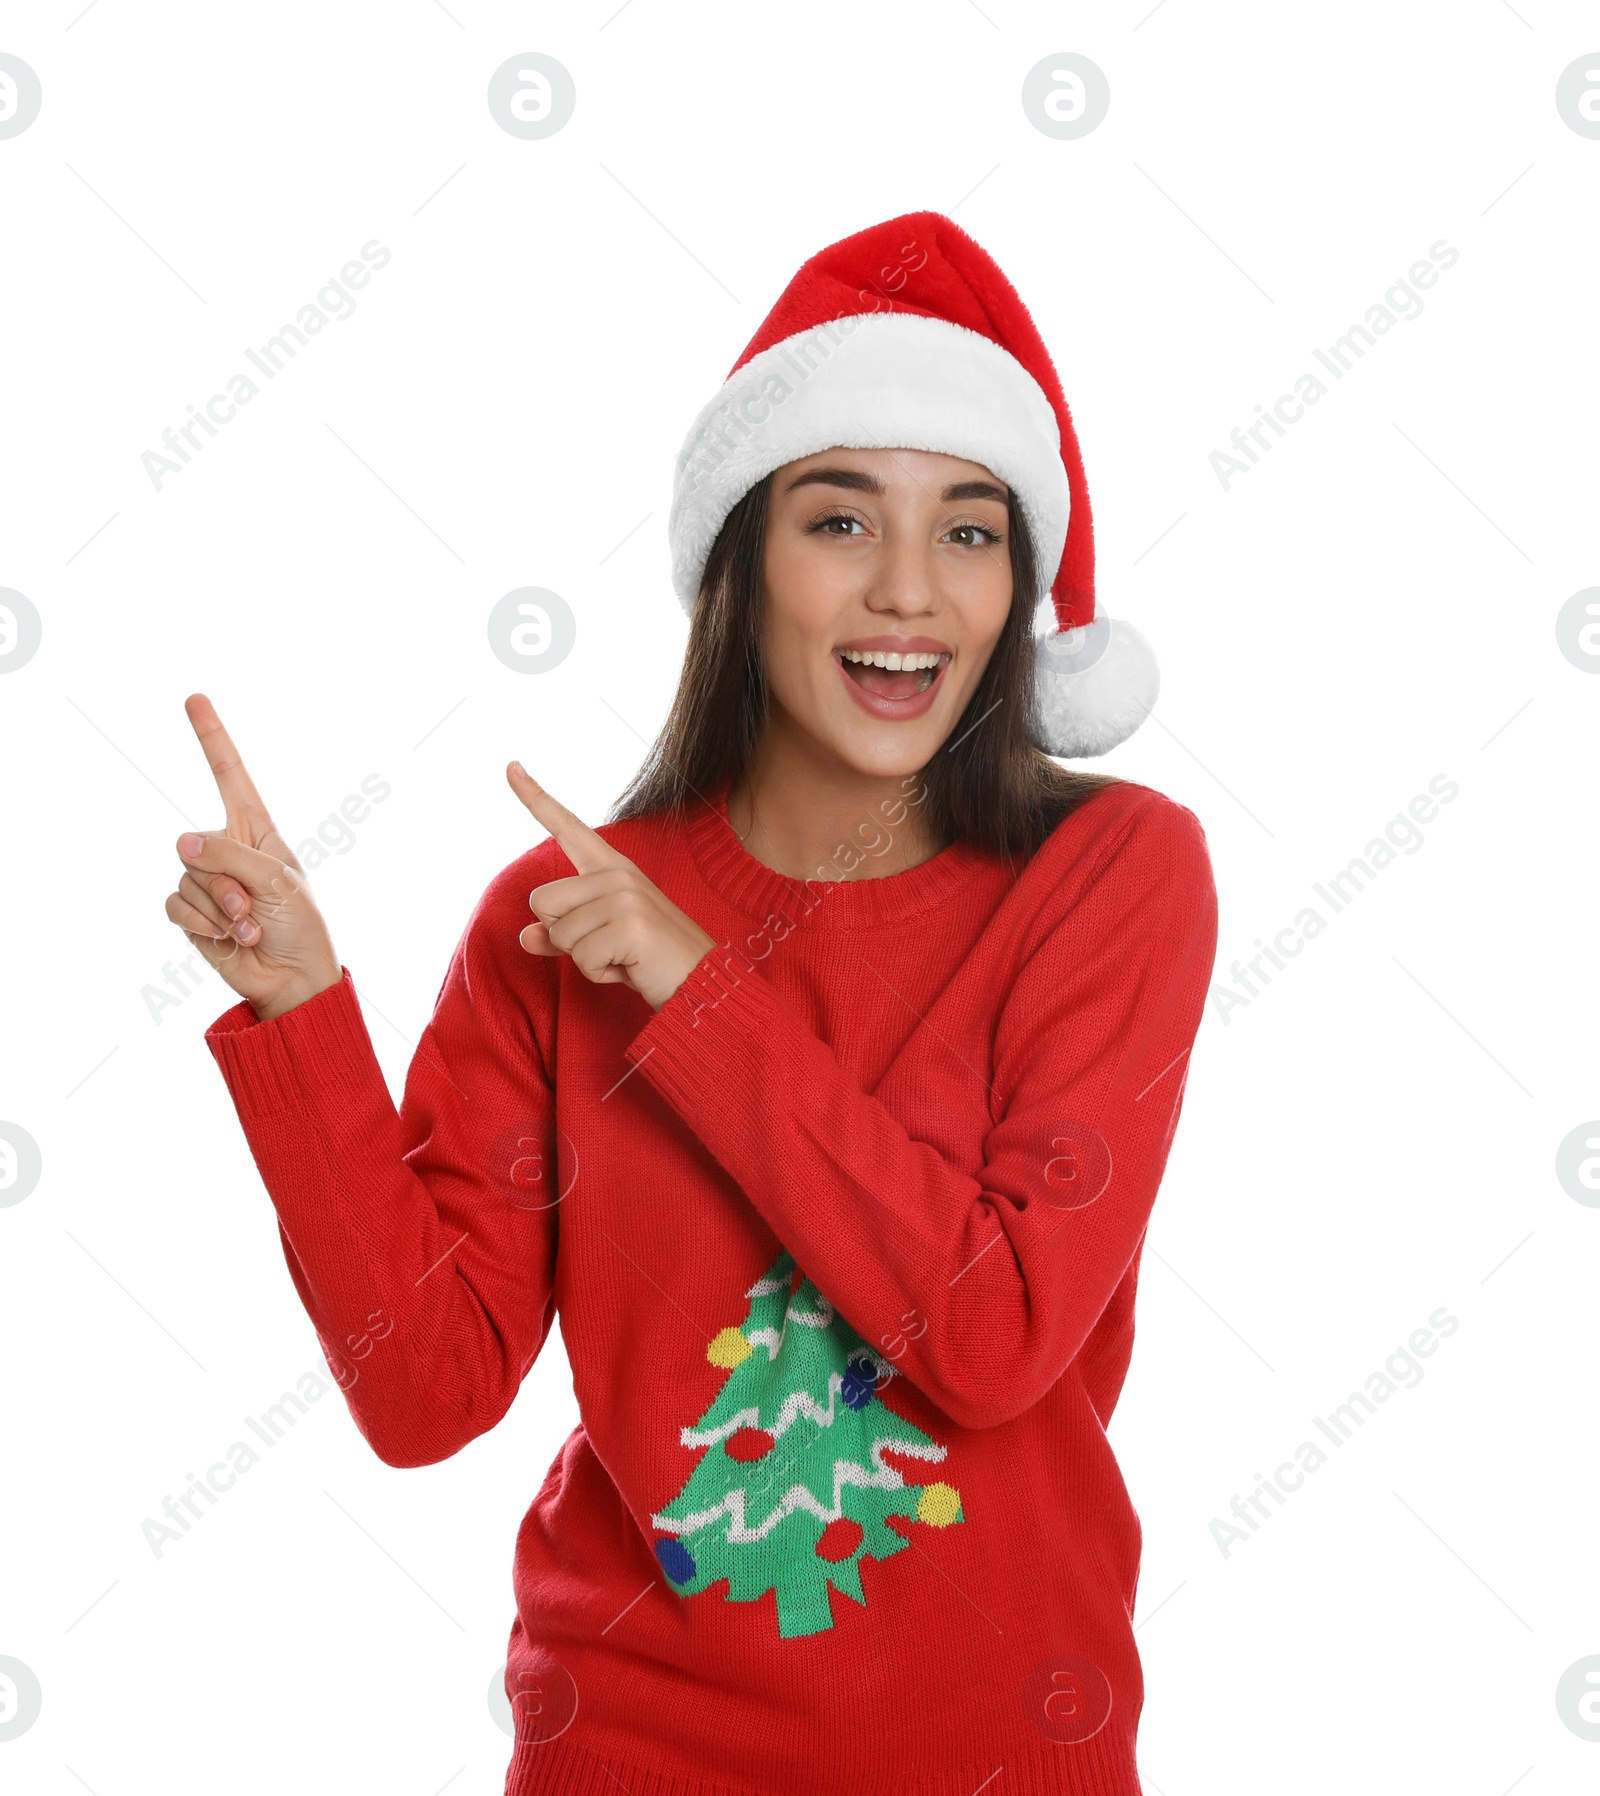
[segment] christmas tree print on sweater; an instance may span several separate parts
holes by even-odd
[[[937,1464],[948,1450],[885,1406],[880,1394],[894,1374],[798,1270],[786,1249],[748,1293],[749,1311],[743,1327],[726,1326],[707,1347],[707,1359],[729,1373],[722,1390],[696,1426],[680,1431],[683,1446],[706,1449],[676,1497],[650,1520],[669,1537],[656,1542],[655,1552],[671,1584],[685,1598],[727,1578],[726,1601],[751,1602],[775,1591],[780,1638],[796,1638],[833,1627],[829,1585],[866,1606],[858,1565],[865,1556],[884,1561],[910,1543],[885,1522],[892,1515],[939,1527],[965,1521],[958,1492],[945,1482],[911,1486],[882,1456],[887,1452]]]

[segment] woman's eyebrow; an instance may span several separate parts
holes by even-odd
[[[810,484],[825,484],[881,496],[885,488],[876,476],[865,471],[824,467],[803,473],[788,484],[784,491],[789,492]]]
[[[824,484],[881,496],[884,490],[882,483],[875,475],[861,470],[825,467],[804,472],[788,484],[784,491],[791,492],[806,485]],[[987,499],[1007,503],[1010,495],[1007,489],[992,482],[975,480],[951,484],[943,490],[941,497],[944,502]]]

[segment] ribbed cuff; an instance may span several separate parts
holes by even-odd
[[[242,1002],[217,1017],[204,1037],[224,1077],[241,1120],[249,1120],[303,1107],[307,1091],[321,1093],[359,1083],[378,1067],[348,968],[341,967],[341,981],[273,1020],[259,1020],[249,1002]]]
[[[783,1000],[757,972],[748,957],[725,943],[707,951],[676,992],[630,1042],[624,1054],[681,1113],[684,1099],[705,1089],[708,1074],[721,1058],[732,1055],[732,1066],[744,1065],[749,1043],[768,1037],[777,1023]]]

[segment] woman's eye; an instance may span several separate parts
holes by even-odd
[[[974,524],[964,524],[953,528],[947,533],[947,537],[956,539],[961,546],[986,546],[998,543],[1001,539],[998,534],[982,526]]]
[[[858,528],[864,530],[859,520],[849,515],[835,515],[820,519],[813,529],[841,536],[853,535]]]

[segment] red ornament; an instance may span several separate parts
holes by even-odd
[[[847,1517],[841,1517],[829,1522],[816,1544],[815,1550],[818,1556],[832,1563],[838,1563],[848,1559],[855,1553],[864,1536],[864,1530],[859,1523]]]
[[[748,1463],[761,1459],[775,1447],[775,1438],[769,1431],[747,1425],[736,1431],[724,1444],[727,1455],[739,1463]]]

